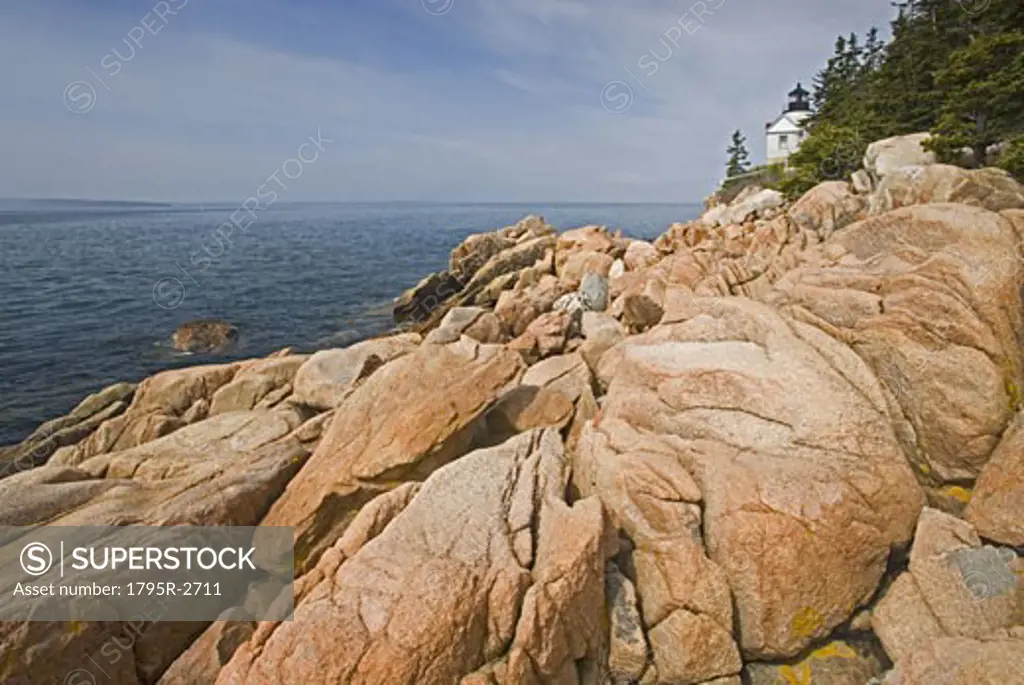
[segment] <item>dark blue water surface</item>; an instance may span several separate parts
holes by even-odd
[[[176,355],[168,346],[169,334],[183,321],[209,317],[224,318],[239,327],[243,337],[234,358],[262,356],[288,345],[304,350],[342,346],[390,328],[390,300],[426,275],[445,267],[451,250],[468,235],[508,225],[531,213],[540,214],[561,230],[594,223],[622,229],[629,236],[651,239],[673,222],[694,219],[700,208],[695,205],[566,204],[549,206],[501,204],[278,204],[264,211],[244,234],[236,230],[229,244],[213,235],[236,206],[172,206],[99,203],[2,201],[0,205],[0,445],[19,441],[39,423],[67,412],[86,395],[119,380],[137,381],[159,370],[213,361],[202,357]]]

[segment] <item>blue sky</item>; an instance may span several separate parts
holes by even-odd
[[[808,82],[831,52],[835,34],[886,26],[893,12],[887,0],[716,0],[669,2],[658,0],[245,0],[40,0],[28,3],[0,0],[0,189],[0,197],[59,197],[175,201],[232,202],[250,195],[312,136],[333,140],[288,183],[287,200],[574,201],[698,201],[720,181],[729,134],[737,127],[747,133],[755,160],[763,157],[763,126],[780,111],[795,80]]]

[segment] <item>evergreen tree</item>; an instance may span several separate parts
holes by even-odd
[[[835,123],[850,116],[849,111],[856,101],[857,89],[861,69],[860,62],[862,52],[856,34],[850,34],[849,38],[839,37],[836,42],[835,53],[826,68],[828,85],[827,91],[821,94],[821,102],[818,111],[818,121],[827,121]]]
[[[879,31],[877,27],[872,27],[867,34],[863,51],[862,61],[861,65],[862,69],[862,75],[869,75],[874,72],[881,66],[884,55],[885,46],[879,37]]]
[[[869,142],[888,137],[930,130],[933,147],[945,161],[959,161],[961,149],[970,147],[978,164],[997,164],[1016,174],[1024,174],[1024,6],[1021,0],[907,0],[895,3],[897,14],[891,25],[892,39],[885,45],[874,28],[861,39],[856,33],[836,38],[834,53],[814,79],[813,114],[804,125],[810,135],[789,159],[790,179],[783,185],[792,196],[822,181],[847,177],[857,166],[860,154]],[[1004,148],[997,158],[990,160],[986,150],[998,142]]]
[[[859,44],[857,33],[851,33],[847,40],[847,47],[846,51],[843,55],[842,68],[842,78],[846,83],[852,84],[859,75],[863,51]]]
[[[944,160],[955,161],[961,148],[972,148],[974,163],[982,167],[988,163],[987,148],[1024,132],[1024,32],[1015,31],[978,37],[952,54],[947,65],[936,73],[936,84],[945,92],[938,123],[932,132],[931,146]]]
[[[845,38],[841,36],[836,39],[833,56],[828,61],[824,69],[818,72],[814,79],[814,84],[812,98],[812,103],[815,111],[821,111],[826,105],[832,101],[836,94],[840,79],[839,74],[839,60],[846,50]]]
[[[879,70],[866,104],[874,111],[883,125],[885,135],[895,135],[929,130],[935,123],[937,112],[942,100],[942,94],[935,83],[933,74],[945,64],[952,49],[949,40],[933,19],[933,13],[915,3],[909,3],[893,26],[893,40],[887,48],[885,58]]]
[[[986,34],[993,34],[1005,32],[1024,31],[1024,3],[1014,0],[994,0],[988,4],[984,6],[984,10],[972,17],[971,35]],[[986,0],[980,0],[983,4]]]
[[[736,130],[732,137],[732,141],[726,152],[729,156],[727,167],[727,177],[733,177],[746,173],[749,169],[749,154],[746,145],[746,139],[739,130]]]

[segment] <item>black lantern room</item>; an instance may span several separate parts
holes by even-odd
[[[786,112],[803,111],[810,111],[811,107],[809,97],[810,93],[803,89],[802,85],[798,82],[796,88],[788,94],[789,98],[789,103]]]

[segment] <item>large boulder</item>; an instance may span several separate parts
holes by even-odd
[[[356,386],[389,361],[416,350],[422,338],[416,334],[404,334],[397,336],[368,340],[344,349],[322,351],[315,354],[298,369],[294,382],[294,401],[319,410],[335,409],[354,390]]]
[[[183,352],[203,354],[212,353],[219,353],[228,351],[238,342],[239,332],[237,328],[225,321],[216,319],[204,319],[183,323],[175,330],[172,336],[172,344],[175,349]]]
[[[834,233],[864,217],[867,203],[863,197],[853,193],[849,184],[841,181],[832,181],[820,184],[803,195],[787,212],[789,219],[801,230],[816,235],[820,241],[825,241]]]
[[[677,649],[704,649],[715,625],[723,661],[700,664],[694,671],[706,679],[738,672],[738,662],[724,659],[733,638],[748,659],[791,657],[847,620],[871,598],[885,571],[891,547],[908,543],[924,497],[895,437],[884,393],[870,368],[849,347],[812,326],[784,318],[771,308],[739,297],[705,301],[689,319],[664,321],[646,333],[628,339],[602,357],[598,376],[608,389],[596,424],[583,432],[577,452],[576,477],[581,493],[600,495],[617,525],[630,536],[645,624],[650,630],[676,611],[705,626]]]
[[[525,367],[512,351],[492,346],[479,346],[463,355],[458,349],[440,345],[425,345],[386,364],[358,386],[336,412],[309,463],[292,482],[264,520],[264,525],[295,527],[296,542],[296,568],[301,573],[314,566],[321,553],[339,538],[361,506],[406,481],[421,481],[439,467],[469,451],[485,423],[483,417],[505,388],[517,382]]]
[[[256,526],[309,454],[293,434],[297,426],[292,416],[271,410],[222,414],[134,448],[88,458],[72,467],[50,464],[0,480],[0,525],[112,526]],[[149,685],[201,632],[205,624],[164,622],[148,625],[107,622],[60,622],[52,623],[8,621],[0,624],[0,646],[6,658],[0,664],[0,682],[15,684],[66,682],[67,674],[74,674],[77,682],[87,682],[90,674],[124,685]],[[104,651],[117,640],[117,660]],[[240,592],[245,588],[229,588],[227,592]],[[11,539],[13,549],[22,546]]]
[[[924,483],[938,486],[977,478],[1021,402],[1021,389],[1024,385],[1019,351],[1024,343],[1024,310],[1017,284],[1024,282],[1024,266],[1015,259],[1017,236],[1007,220],[984,209],[961,205],[941,204],[910,207],[860,222],[834,235],[822,249],[809,254],[804,264],[785,273],[766,300],[798,320],[812,324],[835,339],[846,341],[880,378],[902,448]]]
[[[923,143],[929,139],[930,133],[918,133],[893,137],[874,142],[868,146],[863,162],[864,168],[878,178],[887,176],[893,172],[907,166],[924,166],[934,164],[936,160],[935,153],[924,148]]]
[[[744,223],[749,218],[763,216],[766,211],[780,207],[785,203],[785,197],[778,191],[770,189],[761,189],[756,192],[740,196],[731,204],[725,217],[726,223],[739,225]]]
[[[891,173],[882,180],[871,199],[869,214],[875,217],[901,207],[920,204],[941,203],[956,203],[981,207],[997,212],[1009,209],[1024,209],[1024,188],[1007,173],[999,169],[989,168],[973,170],[941,164],[905,167]]]
[[[497,447],[475,452],[434,473],[403,508],[391,507],[386,526],[374,525],[379,534],[368,541],[359,520],[297,588],[298,601],[293,622],[263,624],[220,673],[218,685],[277,685],[282,682],[301,682],[307,685],[393,683],[499,685],[548,682],[576,682],[577,662],[596,659],[605,640],[604,611],[605,528],[600,503],[593,498],[568,505],[565,500],[569,472],[558,433],[533,431]]]
[[[966,511],[966,517],[974,526],[981,537],[1005,545],[1024,547],[1024,432],[1019,414],[1006,432],[978,480]]]

